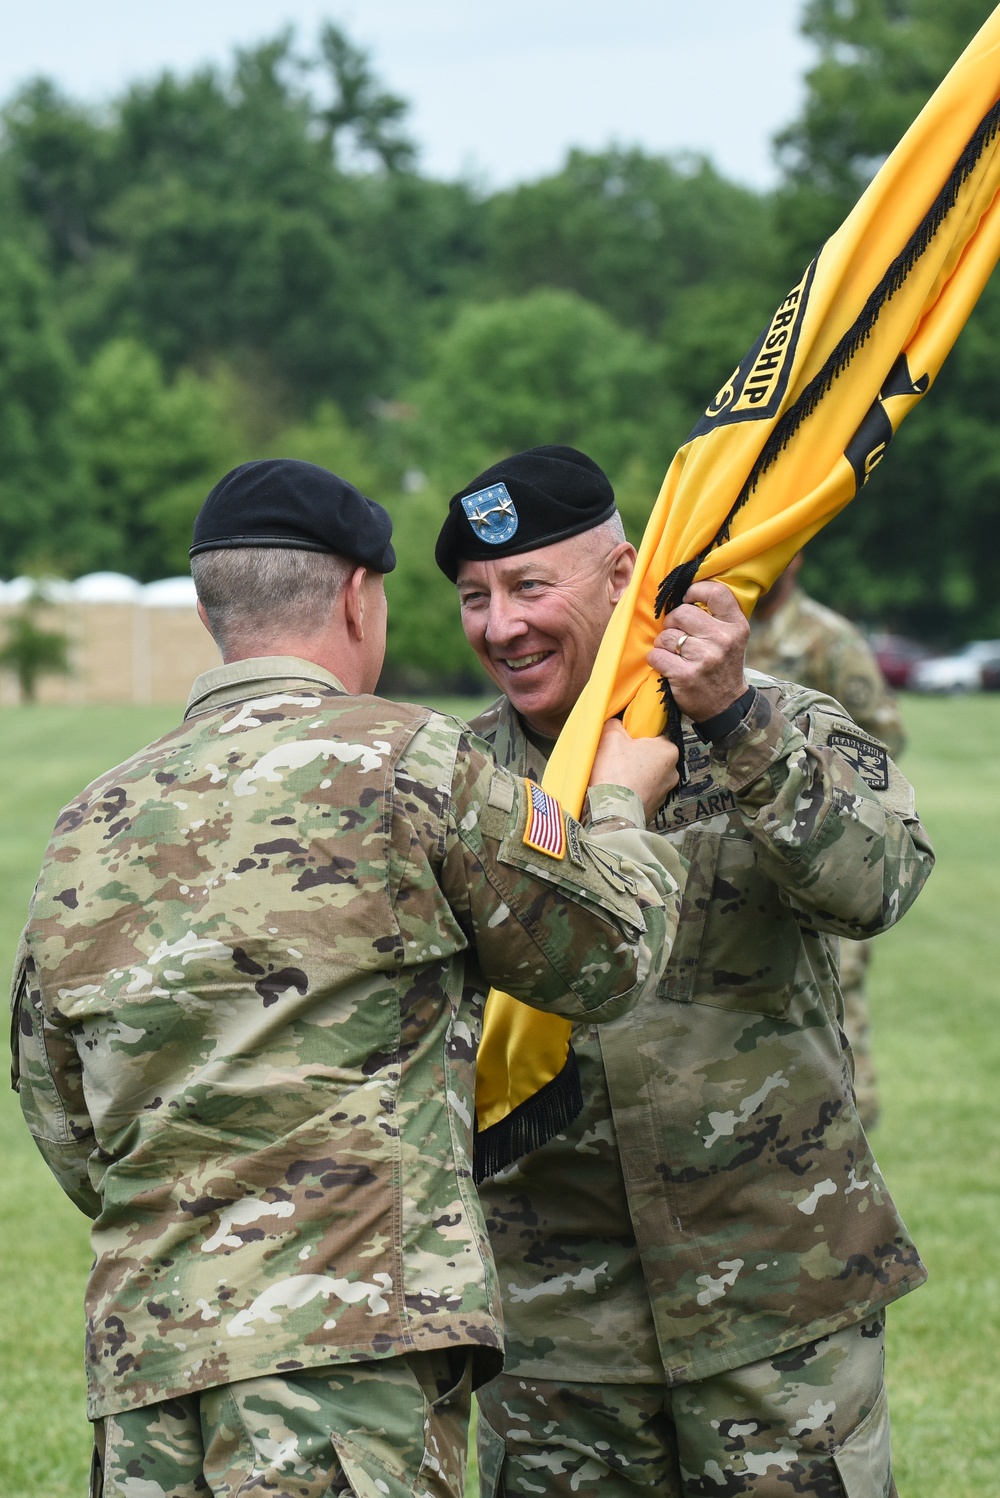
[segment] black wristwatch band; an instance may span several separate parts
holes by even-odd
[[[755,700],[757,693],[756,687],[750,686],[744,694],[722,712],[707,720],[693,723],[694,730],[703,742],[711,744],[723,738],[739,725],[748,714]]]

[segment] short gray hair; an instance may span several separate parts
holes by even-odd
[[[609,518],[596,528],[596,533],[606,540],[609,545],[614,547],[627,539],[620,512],[616,509]]]
[[[235,547],[199,553],[191,559],[192,576],[212,634],[224,656],[259,641],[262,650],[283,636],[306,636],[319,632],[328,620],[331,609],[358,564],[352,560],[332,553],[287,548]]]

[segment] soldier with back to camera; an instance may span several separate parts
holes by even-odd
[[[470,1170],[474,1067],[484,983],[589,1023],[620,1015],[654,978],[676,923],[680,864],[651,860],[643,821],[676,779],[676,753],[656,740],[632,742],[618,724],[602,741],[589,800],[594,833],[568,826],[556,802],[542,808],[564,831],[574,857],[546,853],[533,832],[536,797],[455,720],[372,696],[386,645],[383,576],[394,564],[389,516],[342,479],[304,462],[245,463],[217,484],[197,519],[192,557],[201,608],[227,662],[196,680],[183,723],[86,788],[60,815],[38,882],[12,988],[21,1105],[40,1149],[66,1191],[93,1221],[94,1262],[86,1292],[89,1413],[96,1429],[93,1493],[116,1498],[191,1498],[230,1495],[462,1498],[470,1389],[501,1366],[495,1273]]]

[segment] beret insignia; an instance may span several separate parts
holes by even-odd
[[[476,535],[481,541],[494,545],[503,544],[516,533],[518,526],[518,515],[506,484],[500,482],[461,498],[461,505]]]

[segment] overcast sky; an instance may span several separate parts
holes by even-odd
[[[185,71],[207,60],[225,62],[234,47],[272,36],[287,22],[296,25],[301,43],[311,43],[323,18],[344,23],[353,39],[370,48],[384,83],[411,101],[410,129],[420,145],[422,170],[440,177],[473,174],[489,186],[529,179],[557,168],[570,144],[597,149],[612,141],[668,152],[690,149],[709,154],[728,176],[758,186],[774,180],[769,138],[797,112],[809,51],[796,32],[801,0],[575,0],[238,0],[7,0],[0,7],[0,97],[31,75],[47,73],[73,95],[92,100],[107,98],[132,79],[150,76],[167,67]]]

